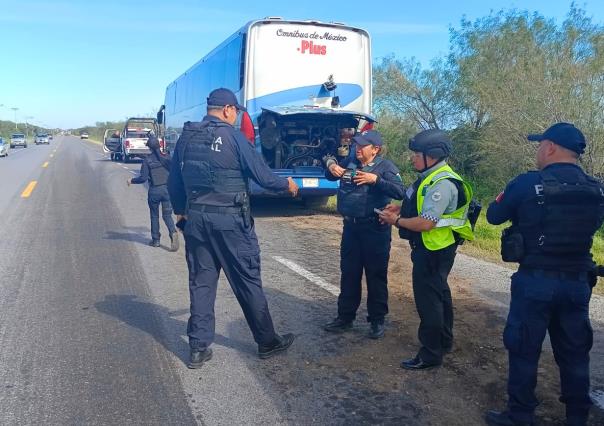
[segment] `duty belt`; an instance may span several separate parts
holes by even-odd
[[[370,223],[377,222],[377,218],[376,216],[364,217],[357,217],[343,216],[344,220],[351,223],[356,224],[365,224]]]
[[[242,214],[242,207],[234,207],[218,206],[198,204],[191,204],[188,206],[189,210],[193,210],[198,212],[211,213],[234,214]]]
[[[540,277],[554,279],[574,281],[586,281],[588,278],[588,273],[583,271],[568,271],[552,270],[538,269],[526,267],[521,266],[518,270],[522,272],[531,275],[535,277]]]

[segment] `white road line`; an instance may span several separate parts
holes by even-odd
[[[320,277],[305,269],[299,265],[292,261],[287,259],[280,256],[273,256],[273,259],[281,263],[308,280],[327,291],[336,296],[338,296],[340,292],[339,288],[327,282]]]

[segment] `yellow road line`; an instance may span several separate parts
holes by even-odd
[[[45,168],[49,165],[49,162],[45,162],[42,167]]]
[[[22,198],[26,198],[30,196],[33,190],[37,184],[37,181],[31,181],[24,190],[21,195]]]

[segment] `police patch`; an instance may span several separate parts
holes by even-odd
[[[438,191],[436,191],[431,195],[431,199],[435,202],[437,202],[441,200],[442,196],[442,194]]]

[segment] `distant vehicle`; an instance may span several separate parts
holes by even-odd
[[[48,135],[49,140],[53,140],[53,135],[51,134]]]
[[[337,23],[323,23],[316,21],[291,21],[278,18],[265,18],[245,25],[183,73],[166,88],[164,105],[158,114],[158,122],[163,123],[167,151],[172,152],[186,121],[202,121],[207,106],[205,101],[211,90],[220,87],[231,89],[248,112],[240,115],[236,125],[264,159],[267,165],[281,176],[293,178],[300,188],[300,195],[309,200],[314,199],[320,204],[337,191],[340,182],[327,180],[322,159],[327,154],[342,160],[353,152],[351,138],[355,133],[371,129],[375,120],[371,115],[372,97],[372,74],[370,36],[365,30]],[[252,195],[280,195],[259,187],[251,180],[250,187]]]
[[[5,142],[3,138],[1,136],[0,139],[0,157],[4,157],[8,156],[9,152],[9,144]]]
[[[17,146],[22,146],[27,149],[27,143],[25,135],[22,133],[14,133],[11,135],[10,144],[10,148],[14,148]]]
[[[36,145],[43,144],[50,144],[50,140],[48,134],[44,133],[40,133],[35,136],[35,143]]]
[[[148,138],[149,132],[153,132],[155,135],[159,135],[159,127],[156,118],[138,118],[134,117],[128,119],[120,133],[115,129],[107,129],[104,136],[103,147],[104,152],[111,153],[111,159],[115,161],[122,160],[127,163],[132,159],[137,157],[142,158],[150,153],[149,149],[146,145]],[[163,141],[160,137],[160,146],[163,146]]]
[[[87,139],[89,138],[89,134],[87,132],[83,132],[80,134],[80,138],[83,139]]]

